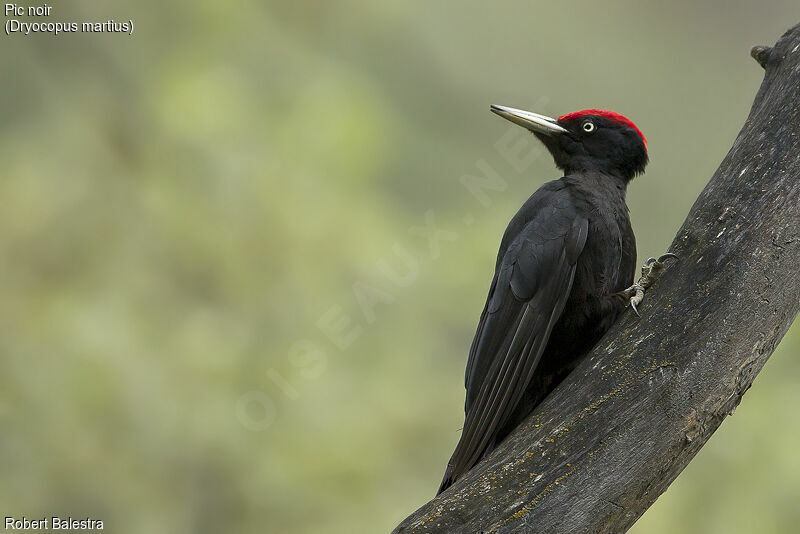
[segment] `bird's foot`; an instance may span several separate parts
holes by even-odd
[[[648,289],[658,280],[666,266],[666,261],[671,259],[676,261],[678,258],[674,253],[666,253],[657,258],[649,258],[644,264],[641,269],[642,276],[636,283],[625,291],[629,299],[629,304],[638,317],[640,316],[637,306],[643,301],[645,292]]]
[[[637,283],[628,288],[624,292],[626,298],[628,298],[630,306],[636,314],[638,316],[640,316],[637,306],[641,303],[644,297],[645,291],[644,287]]]
[[[643,287],[645,290],[650,288],[657,280],[661,275],[666,266],[666,260],[676,260],[678,259],[677,255],[670,253],[666,253],[657,258],[648,258],[640,270],[642,275],[637,284]]]

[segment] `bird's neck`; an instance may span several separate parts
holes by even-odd
[[[582,189],[587,188],[603,196],[622,199],[624,202],[627,192],[627,186],[630,180],[614,173],[610,173],[593,170],[577,170],[565,175],[564,180]]]

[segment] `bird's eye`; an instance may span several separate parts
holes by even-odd
[[[595,129],[595,125],[591,122],[585,122],[582,127],[585,132],[590,133],[594,131]]]

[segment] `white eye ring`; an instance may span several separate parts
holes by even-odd
[[[590,133],[594,131],[595,129],[595,125],[591,122],[585,122],[582,127],[585,132]]]

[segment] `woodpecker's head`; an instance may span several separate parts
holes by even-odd
[[[647,145],[645,137],[632,121],[617,113],[605,110],[591,109],[566,114],[555,119],[534,113],[503,106],[491,105],[491,111],[533,132],[550,151],[558,167],[568,173],[583,170],[596,170],[621,177],[627,182],[638,174],[643,173],[648,160]]]

